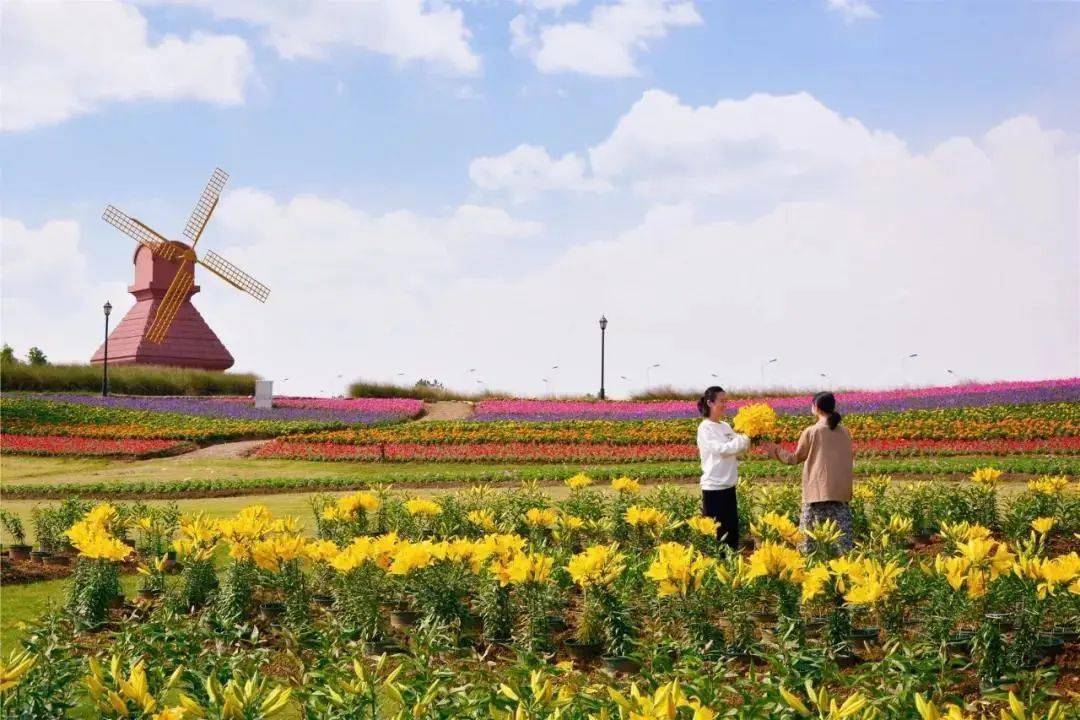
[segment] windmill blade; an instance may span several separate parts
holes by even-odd
[[[157,308],[153,324],[145,336],[149,342],[159,344],[163,341],[179,309],[187,297],[194,283],[194,269],[192,263],[185,259],[180,265],[162,301]]]
[[[174,249],[165,238],[138,220],[127,215],[111,205],[106,205],[102,218],[107,222],[138,242],[147,247],[155,254],[166,259],[173,259]]]
[[[251,295],[261,302],[265,302],[268,297],[270,289],[231,263],[212,251],[208,251],[198,262],[212,272],[239,289]]]
[[[223,188],[229,177],[228,173],[216,167],[194,208],[184,229],[183,233],[191,242],[193,248],[197,243],[218,201]]]

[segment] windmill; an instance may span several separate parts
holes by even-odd
[[[169,261],[178,262],[179,266],[162,302],[157,307],[153,322],[145,337],[149,342],[160,344],[164,339],[179,309],[194,285],[194,263],[201,265],[233,286],[249,294],[261,302],[265,302],[269,294],[269,288],[214,252],[208,250],[201,259],[195,254],[195,248],[215,208],[228,177],[227,173],[219,168],[214,171],[187,221],[183,234],[192,244],[167,239],[139,220],[125,214],[110,204],[105,207],[103,219],[149,249],[156,256]]]
[[[128,215],[111,205],[106,205],[102,218],[138,243],[134,257],[135,281],[128,289],[138,300],[110,336],[110,362],[166,365],[212,369],[226,369],[233,364],[232,356],[191,303],[191,297],[200,290],[195,281],[195,264],[200,265],[236,288],[265,303],[270,289],[233,264],[212,251],[196,255],[196,247],[216,207],[228,176],[223,170],[215,169],[183,229],[183,240],[170,240],[141,221]],[[100,347],[90,362],[103,362],[103,353]]]

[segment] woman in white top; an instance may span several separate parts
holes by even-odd
[[[722,420],[726,398],[723,389],[716,385],[707,389],[698,402],[698,409],[704,419],[698,427],[697,440],[701,460],[702,474],[700,483],[702,492],[702,514],[712,518],[718,523],[717,537],[727,543],[733,551],[738,551],[739,535],[736,487],[738,476],[738,461],[737,456],[750,448],[750,437],[734,432],[730,425]]]

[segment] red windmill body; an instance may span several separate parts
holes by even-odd
[[[122,364],[149,364],[221,370],[231,367],[234,361],[231,355],[192,304],[191,297],[200,290],[194,283],[194,265],[199,264],[241,290],[265,303],[270,289],[213,252],[207,252],[201,260],[196,256],[195,247],[215,207],[228,175],[218,168],[212,176],[185,227],[184,234],[191,242],[170,241],[135,218],[126,215],[109,204],[102,218],[140,243],[134,255],[135,282],[128,288],[137,301],[109,337],[109,361]],[[102,345],[91,359],[92,363],[102,363],[105,349]]]

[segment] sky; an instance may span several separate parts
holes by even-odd
[[[1080,376],[1080,2],[952,2],[659,0],[361,0],[354,2],[175,0],[70,2],[0,1],[0,337],[21,355],[36,344],[55,362],[86,362],[101,341],[101,305],[108,299],[121,315],[131,307],[132,241],[100,219],[108,202],[175,238],[215,166],[232,176],[198,247],[216,251],[272,288],[265,306],[202,271],[193,302],[236,359],[235,370],[258,372],[284,394],[337,395],[354,378],[411,383],[422,376],[461,390],[497,389],[532,395],[597,392],[600,380],[600,315],[606,315],[606,390],[617,398],[648,385],[756,387],[881,387]]]

